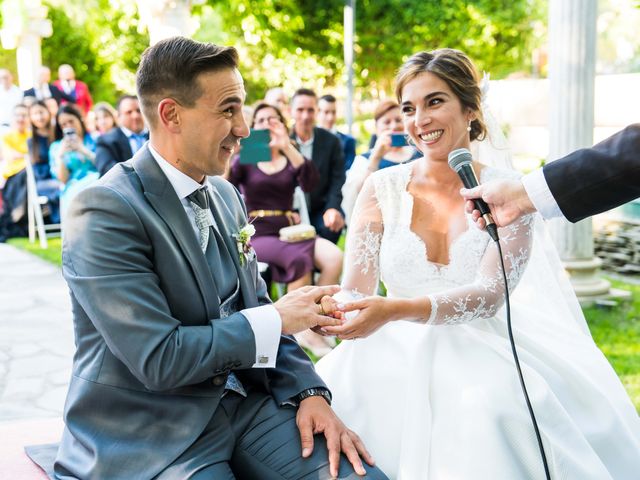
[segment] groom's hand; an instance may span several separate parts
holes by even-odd
[[[300,403],[296,420],[301,437],[302,455],[305,459],[311,455],[314,445],[313,434],[323,433],[326,439],[329,456],[330,475],[337,478],[341,452],[343,452],[352,465],[357,475],[367,475],[360,458],[361,456],[369,465],[374,466],[374,461],[361,440],[354,432],[346,428],[324,399],[316,396],[307,398]]]
[[[323,308],[319,303],[323,297],[330,296],[336,293],[341,289],[338,285],[317,287],[311,286],[302,287],[293,291],[282,297],[276,302],[273,305],[280,315],[282,322],[282,334],[292,334],[300,332],[313,327],[336,326],[342,323],[341,319],[325,315]],[[327,305],[325,300],[322,305]]]

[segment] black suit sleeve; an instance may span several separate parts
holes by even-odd
[[[337,136],[331,135],[332,139],[330,158],[330,173],[331,177],[324,210],[325,211],[332,208],[342,212],[341,206],[342,200],[342,188],[345,182],[344,155],[341,143]]]
[[[550,190],[564,215],[570,222],[575,222],[618,206],[640,196],[640,124],[634,124],[606,139],[592,148],[582,149],[572,153],[561,159],[551,162],[544,167],[544,175]]]
[[[58,105],[62,100],[75,104],[76,100],[75,98],[65,93],[63,89],[59,89],[56,85],[50,84],[49,87],[53,97],[57,101]]]
[[[117,153],[114,149],[114,144],[110,142],[105,142],[103,135],[97,139],[96,150],[95,165],[101,177],[105,175],[116,163]]]

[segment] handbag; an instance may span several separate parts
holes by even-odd
[[[284,242],[290,243],[294,243],[303,241],[315,238],[316,234],[316,230],[314,226],[309,224],[298,224],[284,227],[279,230],[279,239]]]

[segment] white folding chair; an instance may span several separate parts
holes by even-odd
[[[35,242],[36,232],[38,236],[41,248],[46,249],[48,244],[47,241],[47,232],[54,231],[61,231],[61,224],[53,224],[45,225],[42,213],[42,206],[48,202],[47,196],[38,196],[35,178],[31,161],[29,156],[25,156],[25,168],[27,176],[27,200],[28,222],[29,240],[31,244]]]
[[[300,215],[301,223],[305,224],[311,224],[307,206],[306,197],[304,193],[300,187],[296,187],[294,192],[293,209],[295,210],[297,209]]]

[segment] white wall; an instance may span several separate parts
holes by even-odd
[[[547,158],[549,139],[548,127],[549,105],[549,83],[547,79],[515,79],[509,80],[492,81],[488,99],[491,110],[500,124],[508,129],[508,138],[519,168],[532,168],[538,160]],[[597,76],[595,84],[595,115],[594,144],[630,124],[640,122],[640,72],[631,74],[609,75]]]

